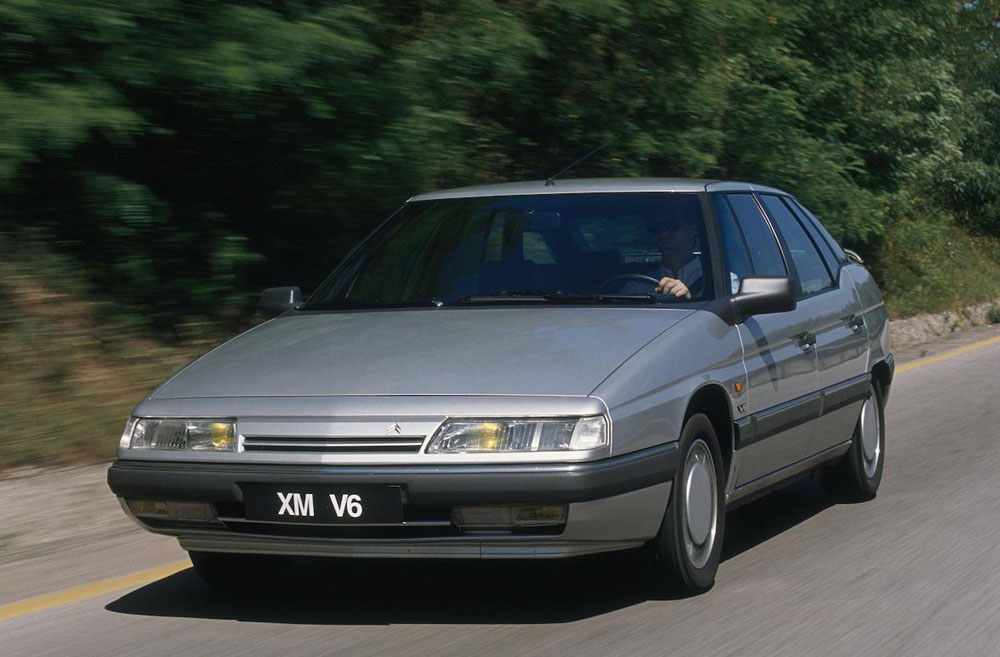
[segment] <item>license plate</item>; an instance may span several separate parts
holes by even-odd
[[[399,486],[324,486],[241,484],[245,505],[246,520],[297,523],[338,524],[398,524],[402,522],[401,492]]]

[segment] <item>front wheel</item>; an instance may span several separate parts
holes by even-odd
[[[681,592],[694,594],[708,590],[713,585],[721,555],[725,516],[725,482],[723,461],[717,437],[710,421],[704,414],[695,414],[685,423],[679,443],[680,464],[672,483],[669,503],[658,535],[649,545],[654,571],[661,582]]]

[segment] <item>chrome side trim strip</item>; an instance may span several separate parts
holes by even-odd
[[[801,424],[814,420],[819,417],[822,408],[821,393],[814,392],[750,415],[736,421],[737,431],[737,449],[741,449],[749,445],[781,433]]]
[[[820,390],[746,416],[735,421],[736,429],[736,449],[740,449],[783,432],[800,424],[817,419],[823,415],[862,400],[867,393],[870,378],[868,374],[862,374]]]
[[[862,374],[837,384],[828,387],[820,391],[821,406],[820,415],[828,413],[861,400],[867,395],[870,378],[869,374]]]

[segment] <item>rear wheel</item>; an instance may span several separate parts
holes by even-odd
[[[827,473],[825,485],[831,494],[852,501],[865,501],[873,499],[876,495],[882,478],[885,448],[885,427],[882,390],[875,381],[869,383],[869,390],[862,407],[849,450],[840,463]]]
[[[685,593],[698,593],[709,589],[713,585],[721,554],[725,516],[723,461],[717,438],[712,423],[704,414],[695,414],[687,420],[680,438],[680,464],[673,480],[670,502],[661,525],[660,533],[649,546],[653,568],[658,580],[677,591]]]

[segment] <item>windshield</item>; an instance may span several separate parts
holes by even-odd
[[[554,194],[419,201],[407,204],[334,271],[311,298],[306,310],[340,306],[373,307],[515,301],[568,301],[638,303],[672,303],[704,300],[712,296],[711,270],[699,195],[691,193],[605,193],[597,194]]]

